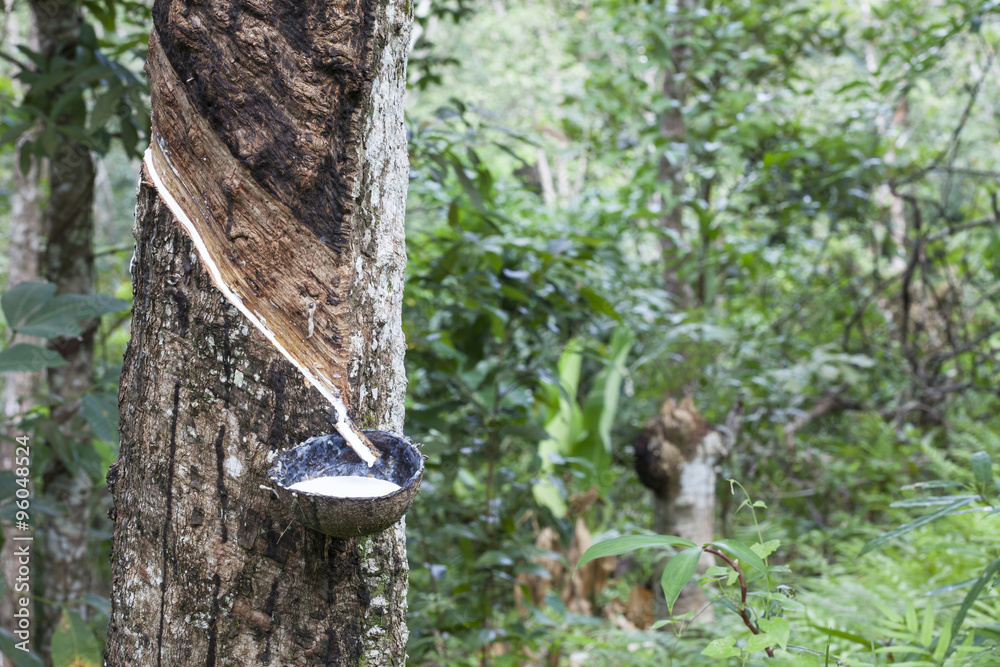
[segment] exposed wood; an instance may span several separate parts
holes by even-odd
[[[344,263],[344,257],[322,241],[290,211],[262,188],[193,107],[164,54],[155,30],[151,36],[146,68],[150,78],[154,126],[152,142],[144,160],[145,172],[192,239],[216,286],[338,410],[338,428],[364,460],[372,463],[380,454],[351,423],[344,400],[348,387],[347,327],[349,306],[346,302],[352,267]]]

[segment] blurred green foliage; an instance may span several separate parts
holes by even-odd
[[[598,0],[566,2],[414,2],[419,30],[410,59],[408,261],[403,320],[408,342],[407,431],[429,455],[422,494],[407,518],[410,565],[409,658],[414,665],[836,664],[992,665],[998,661],[995,495],[987,482],[999,457],[1000,235],[996,52],[1000,42],[997,2],[985,0],[835,2]],[[774,582],[751,581],[748,603],[772,640],[789,648],[772,661],[738,615],[741,602],[732,568],[710,569],[705,580],[718,608],[714,625],[698,628],[638,629],[625,617],[630,597],[651,589],[658,552],[623,553],[604,588],[586,594],[587,614],[553,571],[568,567],[581,523],[598,540],[642,533],[652,523],[652,500],[634,477],[631,443],[666,396],[692,395],[709,422],[729,428],[734,447],[721,465],[722,475],[740,480],[759,507],[720,484],[719,537],[762,549]],[[88,1],[91,30],[80,44],[85,70],[3,46],[23,67],[0,65],[0,99],[4,142],[34,128],[28,152],[45,152],[60,135],[83,139],[102,156],[110,217],[101,229],[100,291],[127,299],[134,156],[146,141],[140,4]],[[53,451],[101,476],[114,456],[112,409],[127,316],[101,325],[99,383],[85,405],[81,439],[45,433]],[[681,135],[665,137],[661,120],[673,110],[683,122]],[[47,406],[43,399],[24,424],[43,433]],[[16,156],[8,146],[0,159],[0,183],[7,183]],[[897,527],[898,536],[859,558],[863,547]],[[82,637],[80,620],[68,615],[63,640]],[[92,597],[93,630],[102,637],[101,597]],[[672,591],[691,564],[690,555],[670,570]],[[106,525],[94,529],[95,553],[107,549]],[[552,583],[540,600],[529,595],[533,580]],[[662,224],[676,206],[682,211],[679,229]],[[664,276],[675,278],[684,294],[666,292]],[[911,523],[944,507],[949,511],[919,526]],[[537,547],[546,528],[556,539]]]

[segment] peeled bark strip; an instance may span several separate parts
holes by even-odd
[[[339,414],[254,324],[215,288],[209,268],[145,173],[138,193],[133,328],[120,388],[122,455],[109,474],[115,502],[112,613],[106,659],[108,665],[404,665],[407,568],[403,523],[374,537],[340,540],[309,531],[265,487],[273,453],[333,428]],[[329,336],[334,356],[318,360],[332,370],[356,419],[365,426],[401,432],[405,383],[400,315],[404,264],[403,215],[408,174],[402,118],[406,48],[411,17],[404,2],[329,3],[284,1],[182,3],[176,0],[154,4],[155,31],[181,87],[206,125],[174,128],[185,152],[202,153],[214,179],[186,196],[203,204],[208,223],[218,225],[218,212],[233,213],[232,229],[246,232],[216,237],[224,250],[262,273],[245,273],[246,286],[267,284],[286,300],[278,302],[299,342]],[[212,141],[214,132],[246,173],[236,177]],[[278,203],[265,204],[269,219],[247,214],[263,192]],[[295,277],[311,256],[323,258],[307,281]],[[179,160],[176,139],[163,145],[163,156]],[[165,164],[153,166],[158,177],[177,175]],[[159,108],[153,122],[166,121],[169,109]],[[311,338],[308,304],[316,302]]]
[[[352,267],[343,265],[341,254],[322,242],[285,207],[262,188],[192,106],[164,54],[154,30],[147,59],[155,126],[152,142],[143,164],[157,191],[195,243],[199,256],[212,276],[214,284],[338,410],[338,428],[362,458],[371,464],[380,454],[351,423],[343,397],[347,392],[347,347],[344,338],[349,308],[345,297]]]

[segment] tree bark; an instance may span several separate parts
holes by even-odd
[[[108,665],[404,665],[407,567],[403,521],[381,534],[353,539],[330,538],[307,529],[269,490],[268,472],[274,453],[332,429],[340,415],[253,321],[217,290],[207,263],[153,184],[147,161],[138,194],[132,338],[127,349],[120,392],[121,455],[109,474],[115,505],[111,622],[105,659]],[[238,218],[248,190],[263,189],[274,201],[275,216],[253,219],[256,236],[241,236],[206,184],[204,220],[223,230],[221,251],[264,273],[246,272],[238,282],[279,290],[285,282],[298,286],[310,305],[299,313],[282,309],[303,342],[323,335],[339,357],[328,364],[345,370],[346,399],[353,419],[366,427],[401,432],[405,383],[401,321],[402,276],[405,263],[403,215],[408,174],[402,104],[411,13],[408,3],[386,0],[326,3],[273,0],[197,4],[173,0],[154,4],[154,30],[180,86],[155,92],[166,106],[185,98],[238,161],[236,171],[219,172],[219,188]],[[318,291],[297,279],[301,257],[311,253],[326,257],[345,278]],[[162,140],[167,158],[199,149],[216,156],[209,143],[173,147],[157,127],[173,110],[154,101],[154,142]],[[282,249],[267,255],[246,249],[270,240]],[[287,257],[288,275],[271,274],[275,258]],[[236,288],[244,307],[256,296]]]
[[[93,290],[93,201],[94,165],[88,146],[62,135],[49,165],[49,194],[43,222],[47,237],[42,259],[42,271],[46,279],[57,286],[57,294],[90,294]],[[90,522],[93,481],[82,467],[68,466],[55,457],[43,474],[42,493],[66,509],[57,516],[47,517],[41,531],[44,553],[40,595],[43,600],[59,603],[78,600],[88,591],[90,566],[87,562],[87,534]],[[56,338],[49,344],[62,355],[68,364],[47,371],[50,393],[57,399],[50,411],[50,420],[70,442],[76,438],[81,398],[92,386],[94,336],[98,320],[83,323],[83,332],[78,338]],[[73,58],[82,21],[78,6],[74,3],[31,0],[41,53],[50,58],[59,49],[65,57]],[[40,653],[49,665],[51,639],[62,614],[62,606],[42,602],[38,636]]]
[[[10,201],[11,208],[9,237],[7,289],[23,281],[35,281],[39,279],[39,254],[42,237],[41,192],[38,164],[33,160],[28,173],[23,173],[15,159],[13,186]],[[5,439],[0,440],[0,470],[13,470],[15,443],[14,438],[24,433],[20,429],[21,418],[32,405],[41,385],[43,373],[39,372],[4,373],[4,384],[2,400]],[[7,539],[0,553],[4,579],[9,585],[0,602],[0,618],[12,618],[14,590],[10,583],[15,581],[18,563],[14,555],[15,542]],[[16,341],[39,344],[41,339],[19,336]],[[3,528],[5,536],[11,534],[7,524]],[[0,667],[4,667],[4,659],[0,654]]]

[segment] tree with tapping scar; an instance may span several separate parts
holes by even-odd
[[[105,658],[108,665],[401,665],[405,663],[407,566],[403,522],[373,536],[341,539],[311,531],[271,492],[267,472],[276,453],[321,433],[339,431],[364,459],[375,455],[355,424],[401,432],[405,383],[400,307],[404,264],[403,215],[408,174],[403,114],[406,51],[411,20],[411,3],[386,0],[329,3],[270,0],[201,3],[157,0],[147,68],[152,93],[153,135],[144,163],[137,204],[133,328],[120,387],[122,454],[108,475],[115,503],[112,612]]]

